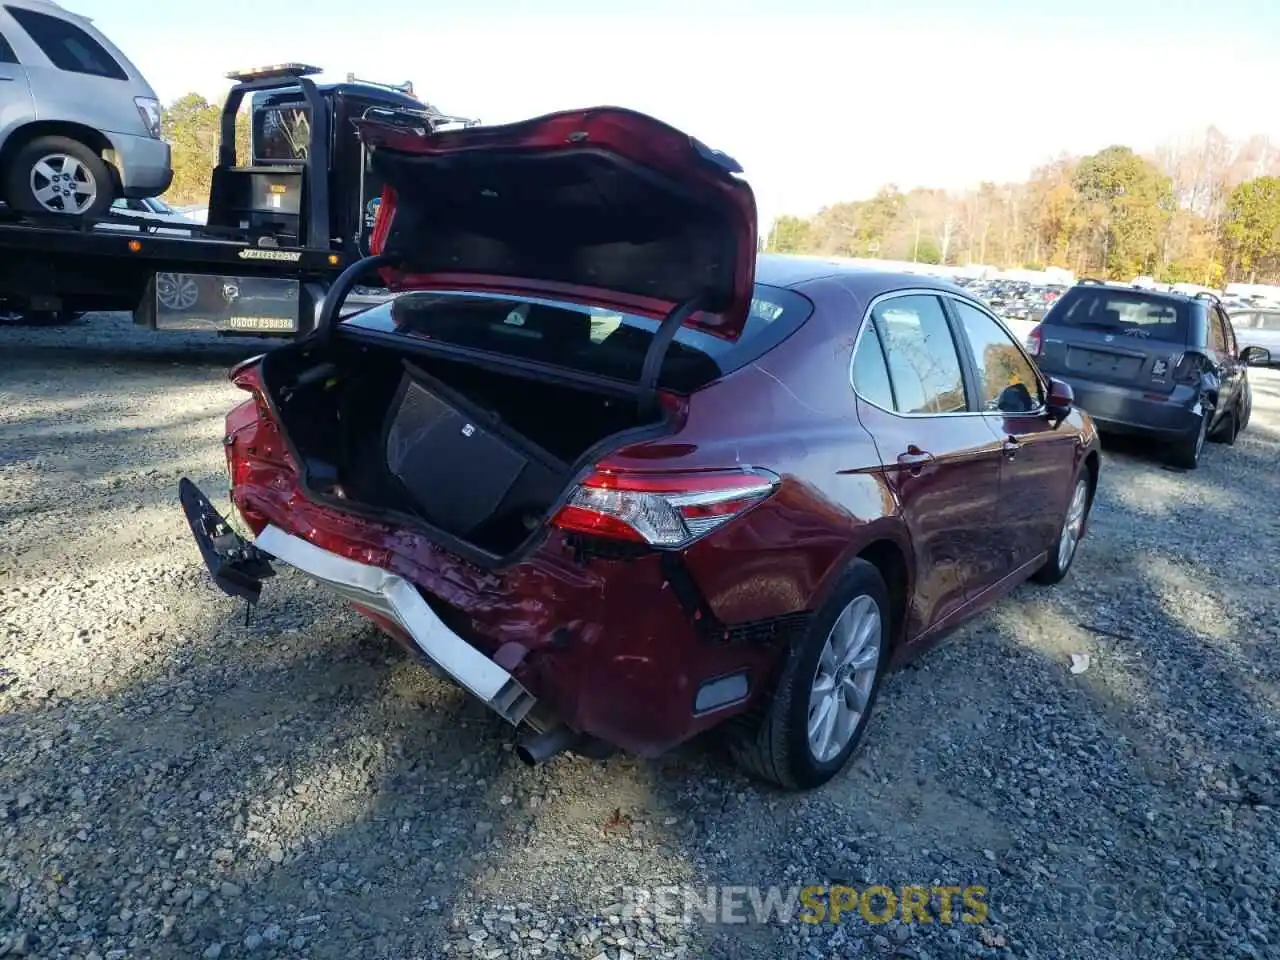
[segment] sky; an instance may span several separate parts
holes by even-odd
[[[896,0],[887,3],[858,0],[649,0],[643,3],[578,0],[367,0],[59,0],[65,6],[89,17],[132,59],[166,102],[192,90],[220,99],[227,70],[293,60],[321,66],[337,79],[348,73],[383,82],[413,81],[418,94],[444,111],[498,124],[565,108],[615,104],[647,112],[738,158],[756,192],[763,223],[782,213],[811,214],[823,205],[868,196],[885,183],[960,189],[982,180],[1026,179],[1032,168],[1065,151],[1081,155],[1120,142],[1145,150],[1213,124],[1235,138],[1261,133],[1280,141],[1280,2],[1273,0]]]

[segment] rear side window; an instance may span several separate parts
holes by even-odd
[[[939,414],[965,411],[967,407],[961,364],[954,340],[940,300],[933,295],[907,295],[882,301],[872,311],[871,316],[884,348],[895,403],[892,409],[907,414]]]
[[[75,24],[50,15],[7,5],[7,10],[57,68],[65,71],[119,80],[128,80],[127,74],[99,42]]]
[[[1186,343],[1189,326],[1190,305],[1185,302],[1149,296],[1139,291],[1120,290],[1088,286],[1071,288],[1044,317],[1044,325],[1097,330],[1162,341]]]
[[[879,336],[873,324],[869,322],[858,343],[852,366],[852,383],[855,390],[861,397],[886,410],[896,409],[885,356]]]
[[[1221,352],[1227,351],[1227,344],[1226,335],[1219,317],[1213,309],[1206,309],[1206,317],[1208,345],[1211,349]]]
[[[641,378],[644,359],[660,323],[651,318],[553,301],[482,294],[461,294],[423,291],[404,294],[343,321],[353,327],[396,333],[526,359],[634,383]],[[757,360],[801,326],[813,310],[809,300],[796,292],[758,283],[742,336],[732,341],[683,326],[667,349],[658,385],[677,392],[689,392]]]
[[[19,61],[8,40],[0,33],[0,63],[4,63],[17,64]]]

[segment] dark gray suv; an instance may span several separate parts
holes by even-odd
[[[1187,296],[1084,280],[1063,294],[1028,337],[1026,346],[1044,372],[1071,384],[1077,404],[1091,414],[1100,432],[1146,435],[1161,442],[1167,460],[1181,467],[1196,468],[1206,438],[1231,444],[1249,422],[1252,402],[1247,366],[1273,366],[1269,351],[1237,346],[1233,327],[1218,301],[1210,295]]]

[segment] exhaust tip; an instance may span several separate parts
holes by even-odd
[[[516,753],[519,759],[527,766],[531,767],[536,766],[539,762],[525,744],[521,744],[516,747]]]
[[[581,736],[566,726],[561,725],[530,737],[516,746],[516,753],[520,760],[528,766],[536,766],[573,747]]]

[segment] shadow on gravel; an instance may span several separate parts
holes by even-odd
[[[1276,438],[1253,429],[1235,448],[1211,447],[1203,470],[1150,478],[1160,467],[1109,449],[1092,530],[1070,579],[1055,591],[1026,587],[887,682],[864,746],[847,773],[817,793],[789,796],[745,780],[710,742],[695,743],[660,761],[560,759],[530,771],[513,757],[511,731],[299,577],[281,576],[247,627],[241,609],[210,587],[184,535],[161,442],[130,431],[92,435],[120,456],[85,473],[79,533],[40,518],[0,518],[1,533],[43,538],[45,573],[0,579],[0,939],[21,937],[30,956],[403,958],[451,954],[481,957],[660,955],[690,941],[689,958],[1052,956],[1097,957],[1236,956],[1264,925],[1275,889],[1277,759],[1274,636],[1276,590],[1254,550],[1280,499]],[[835,884],[986,886],[992,910],[989,925],[869,923],[856,916],[837,926],[696,923],[682,935],[610,912],[624,886],[735,884],[782,887]],[[96,483],[125,461],[138,460],[126,495],[154,506],[130,528]],[[197,478],[216,476],[217,447],[194,452]],[[1237,537],[1240,510],[1262,504],[1269,512]],[[18,609],[35,605],[39,627],[16,626]],[[1089,670],[1070,674],[1071,654],[1089,654]],[[67,456],[90,441],[69,433]],[[129,545],[153,554],[145,568]],[[49,599],[59,564],[62,594]]]

